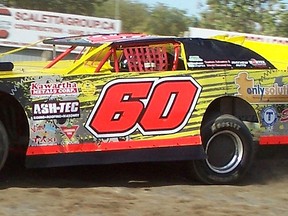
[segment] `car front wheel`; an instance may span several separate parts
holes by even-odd
[[[234,116],[228,115],[225,114],[217,118],[206,125],[202,129],[202,138],[204,150],[207,156],[207,158],[203,160],[196,160],[192,162],[193,173],[197,179],[208,184],[232,184],[238,182],[246,173],[254,159],[255,149],[253,142],[252,136],[245,124]]]

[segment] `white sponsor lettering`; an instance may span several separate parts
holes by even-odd
[[[44,119],[63,118],[76,118],[80,117],[80,106],[79,101],[65,101],[63,102],[58,102],[38,103],[34,103],[33,106],[33,119],[36,120]]]

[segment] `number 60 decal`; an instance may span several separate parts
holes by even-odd
[[[171,134],[180,131],[187,123],[195,107],[202,87],[194,80],[190,77],[166,77],[168,78],[124,79],[119,79],[111,81],[104,86],[94,107],[85,125],[85,126],[94,136],[101,138],[127,136],[138,129],[143,135]]]

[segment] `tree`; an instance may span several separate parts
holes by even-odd
[[[248,33],[254,33],[275,34],[275,23],[277,20],[275,16],[277,13],[277,5],[281,5],[280,4],[279,0],[257,0],[253,1],[247,0],[207,0],[208,10],[202,13],[201,16],[200,26],[202,27],[223,30],[234,31]]]
[[[158,3],[155,7],[151,12],[148,22],[147,21],[146,31],[154,34],[161,35],[173,35],[177,36],[185,31],[187,31],[190,21],[186,15],[185,11],[173,8],[169,8],[166,6],[162,4]]]
[[[190,20],[186,15],[185,11],[172,8],[166,6],[162,4],[158,4],[154,7],[150,8],[147,4],[135,3],[129,0],[121,0],[121,4],[119,6],[119,17],[122,21],[122,32],[143,32],[151,34],[166,35],[178,35],[183,32],[187,30],[192,21],[195,23],[198,22],[196,18]],[[96,6],[96,10],[95,14],[99,17],[114,18],[115,16],[115,0],[109,0],[100,6]]]
[[[99,17],[110,18],[117,18],[121,20],[122,22],[122,31],[125,32],[143,32],[145,29],[147,20],[150,14],[147,8],[148,7],[146,4],[134,3],[128,0],[121,0],[121,4],[119,4],[118,13],[116,8],[115,0],[108,0],[108,1],[104,3],[101,5],[96,5],[95,8],[95,16]]]
[[[280,12],[278,16],[279,18],[276,23],[277,35],[283,36],[284,37],[288,37],[288,12],[286,8],[286,6],[282,5],[280,9]]]

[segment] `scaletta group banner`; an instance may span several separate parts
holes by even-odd
[[[119,33],[121,30],[121,21],[119,20],[79,15],[32,10],[11,8],[0,6],[0,46],[18,47],[25,46],[43,39],[54,37],[60,37],[78,35],[82,35],[98,33]],[[36,44],[32,48],[41,49],[52,48],[48,45]]]

